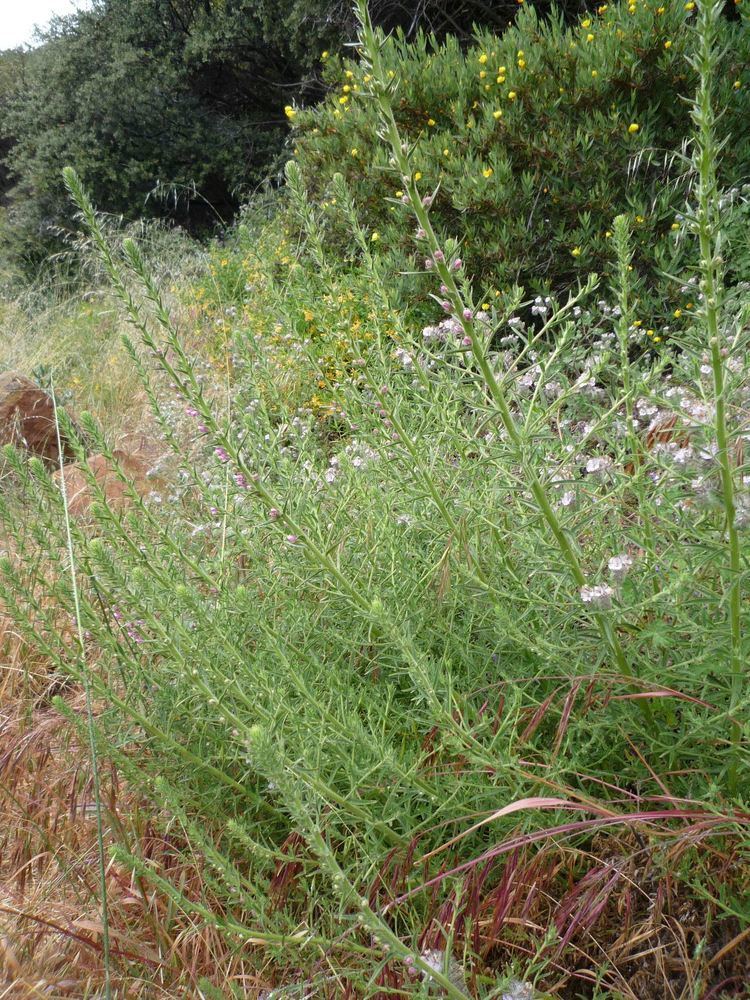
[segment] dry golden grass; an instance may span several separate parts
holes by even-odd
[[[0,689],[0,831],[0,998],[92,997],[100,994],[104,978],[94,802],[88,747],[81,745],[67,720],[49,702],[54,695],[63,697],[68,707],[83,718],[84,693],[55,674],[45,662],[30,655],[6,618],[0,621],[3,668]],[[205,976],[220,989],[229,982],[240,984],[248,997],[258,992],[259,985],[246,959],[230,954],[215,929],[199,926],[175,911],[168,900],[111,861],[107,869],[107,894],[113,962],[113,993],[120,998],[196,997],[198,980]],[[119,781],[114,769],[105,766],[102,775],[106,842],[124,844],[197,897],[203,894],[200,858],[189,866],[177,851],[178,842],[165,833],[165,817],[155,815],[149,805]]]

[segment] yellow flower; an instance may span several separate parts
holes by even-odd
[[[679,230],[680,226],[678,222],[673,222],[671,225],[671,229],[674,231]]]
[[[351,86],[347,84],[348,85],[344,85],[342,89],[344,93],[350,93],[352,88],[351,87]]]
[[[351,79],[354,77],[354,73],[350,70],[346,70],[345,72],[345,76],[347,79]]]
[[[404,190],[398,190],[395,192],[395,196],[400,198],[403,197],[404,192],[402,191]]]
[[[630,14],[634,14],[636,12],[636,8],[635,4],[630,4],[628,8],[628,10]]]
[[[502,109],[498,109],[493,112],[493,117],[496,121],[497,120],[502,117],[503,113]]]
[[[581,22],[583,28],[587,29],[589,28],[591,24],[591,20],[587,18]]]
[[[586,37],[587,42],[591,43],[594,39],[594,34],[592,33],[588,33]]]
[[[479,63],[483,65],[487,63],[488,59],[488,57],[486,54],[482,53],[479,57]]]
[[[734,80],[733,87],[735,90],[739,90],[741,87],[741,82],[739,79],[735,81]]]
[[[660,336],[655,336],[654,339],[654,343],[657,343],[662,341],[662,337]]]
[[[612,232],[608,230],[606,231],[605,232],[605,238],[611,238],[612,234]]]
[[[514,101],[517,97],[517,93],[514,91],[510,91],[508,94],[508,99],[512,101]]]
[[[654,331],[653,329],[649,329],[647,331],[646,330],[647,336],[653,337],[654,335]]]
[[[634,134],[638,132],[640,128],[640,125],[636,123],[631,123],[628,127],[628,131],[630,134]]]
[[[656,11],[657,15],[663,15],[665,11],[665,7],[663,6],[659,6]]]
[[[450,155],[450,151],[448,148],[444,148],[442,152],[443,152],[443,155],[447,157]]]
[[[428,126],[432,127],[436,125],[436,121],[432,118],[429,118],[427,122]]]
[[[517,53],[517,58],[523,58],[525,54],[523,50],[518,50]]]
[[[642,321],[640,320],[636,320],[633,324],[634,327],[638,328],[642,326]]]
[[[693,0],[689,0],[689,2],[685,3],[684,8],[687,11],[691,11],[695,8],[695,4]]]
[[[491,307],[489,302],[484,302],[480,305],[482,309],[487,310]]]
[[[497,84],[501,84],[505,83],[506,77],[503,75],[499,75],[496,80]]]
[[[493,169],[490,167],[486,167],[482,172],[485,179],[487,179],[491,177],[493,173]]]
[[[295,108],[290,105],[286,105],[284,109],[286,117],[290,120],[294,118],[297,112]]]
[[[608,8],[608,4],[601,4],[597,9],[597,13],[601,15],[605,13]]]
[[[635,220],[637,224],[641,224],[645,221],[644,217],[640,215],[636,215]]]
[[[363,82],[365,83],[369,83],[371,81],[372,77],[370,74],[366,74],[363,78]]]
[[[673,316],[676,318],[680,318],[682,314],[682,310],[678,308],[674,310]]]
[[[348,102],[349,98],[348,95],[344,95],[339,98],[339,104],[344,105]]]
[[[355,147],[351,149],[351,155],[354,157],[358,156],[359,150]]]
[[[321,55],[321,59],[325,60],[329,57],[329,53],[326,49],[325,51],[323,51]]]
[[[671,40],[667,40],[664,44],[664,48],[668,50],[672,46],[672,42]]]
[[[486,71],[485,70],[481,70],[483,71],[480,71],[479,76],[480,79],[485,79],[487,75]]]
[[[418,181],[422,179],[422,175],[421,171],[416,171],[414,174],[414,181]]]
[[[582,251],[581,247],[579,246],[575,246],[571,251],[571,255],[577,258],[581,255]]]
[[[526,63],[524,59],[519,59],[517,64],[519,69],[522,70],[526,67]]]
[[[507,68],[504,66],[500,66],[497,71],[499,75],[503,75],[507,73]]]
[[[596,70],[592,70],[591,73],[592,78],[594,78],[598,77],[598,71]]]
[[[374,231],[371,235],[370,240],[373,242],[377,242],[380,238],[380,234],[376,231]]]

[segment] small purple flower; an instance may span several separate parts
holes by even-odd
[[[230,460],[230,456],[223,447],[219,446],[214,449],[214,452],[216,456],[221,462],[225,463]]]
[[[297,535],[291,534],[287,535],[285,540],[291,545],[296,544],[299,540]]]
[[[415,236],[418,239],[424,239],[426,236],[426,232],[423,228],[419,227],[416,231]]]
[[[192,406],[188,406],[185,411],[187,415],[193,417],[198,416],[198,410]]]
[[[269,510],[268,515],[270,520],[275,521],[281,516],[281,512],[276,508],[274,507]]]
[[[113,617],[116,621],[120,622],[124,618],[123,614],[119,608],[115,607],[113,610]]]
[[[209,509],[210,515],[214,516],[218,515],[219,511],[217,507],[213,506],[212,505]]]
[[[463,347],[470,347],[472,346],[472,342],[471,337],[467,336],[464,336],[461,342]]]
[[[426,258],[424,262],[424,266],[427,271],[432,270],[434,266],[434,263],[432,259],[428,258]]]
[[[250,487],[246,479],[242,473],[238,473],[233,476],[236,485],[241,488],[246,489]]]
[[[474,315],[472,310],[468,308],[465,308],[462,313],[464,320],[469,321],[473,320]]]
[[[448,313],[452,312],[453,307],[451,301],[445,300],[441,302],[442,309]]]
[[[430,207],[433,202],[433,197],[430,195],[425,195],[422,200],[422,205],[425,207]]]
[[[462,259],[458,258],[452,264],[452,271],[458,271],[462,268],[463,264]]]
[[[198,428],[199,433],[203,434],[207,434],[209,430],[207,426],[204,424],[199,424],[197,430]]]
[[[442,250],[438,249],[434,252],[433,257],[436,262],[444,262],[445,256]]]

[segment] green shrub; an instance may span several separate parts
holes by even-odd
[[[305,239],[295,248],[271,240],[253,261],[238,254],[206,279],[212,309],[230,304],[237,382],[190,356],[136,243],[114,249],[73,173],[65,176],[140,343],[131,357],[182,472],[162,504],[135,496],[130,514],[115,511],[99,489],[90,525],[66,522],[63,498],[41,465],[7,455],[28,499],[24,517],[9,497],[0,497],[0,514],[12,554],[0,562],[0,593],[21,634],[67,678],[85,682],[97,701],[92,746],[149,795],[172,851],[202,857],[200,884],[156,870],[146,845],[119,832],[116,859],[247,960],[257,985],[329,996],[425,995],[433,985],[452,998],[513,996],[505,975],[516,971],[540,988],[630,998],[633,963],[683,998],[724,988],[749,918],[742,897],[750,823],[742,798],[750,770],[742,664],[747,652],[746,586],[750,508],[742,446],[748,386],[747,334],[737,302],[724,303],[710,80],[719,7],[704,11],[693,167],[699,179],[687,246],[701,259],[699,313],[657,364],[635,355],[630,225],[623,215],[613,222],[615,278],[609,288],[590,280],[565,298],[536,305],[539,330],[518,320],[522,295],[511,291],[487,311],[474,311],[455,243],[439,243],[413,178],[403,186],[451,315],[421,331],[388,311],[393,283],[341,177],[331,190],[358,253],[355,267],[332,255],[295,165],[288,170],[289,198]],[[310,336],[305,361],[317,363],[346,430],[334,437],[290,397],[265,341],[265,323],[294,345],[305,310],[335,324],[351,361],[342,376],[324,371],[328,340]],[[363,35],[374,78],[370,93],[402,175],[417,169],[394,124],[377,39],[365,23]],[[680,912],[711,902],[702,947],[690,956],[653,904],[678,883]],[[259,284],[268,316],[245,317],[245,275]],[[362,318],[340,289],[348,268],[355,292],[368,287],[372,305]],[[614,948],[599,946],[600,923],[616,931]],[[92,421],[84,429],[108,452]]]
[[[679,2],[605,3],[570,29],[555,14],[544,20],[528,5],[502,37],[479,32],[475,47],[464,53],[454,39],[439,45],[423,35],[413,44],[391,38],[382,54],[392,79],[394,108],[401,135],[413,146],[412,163],[421,176],[420,191],[434,194],[433,219],[443,235],[461,234],[468,270],[478,279],[477,299],[515,283],[542,295],[569,287],[590,271],[605,272],[612,257],[609,236],[614,215],[627,212],[634,230],[634,279],[641,317],[647,326],[663,323],[686,301],[662,273],[682,273],[691,258],[679,236],[683,227],[678,217],[688,193],[689,178],[683,158],[692,123],[683,97],[694,92],[695,76],[686,59],[696,46],[692,12]],[[380,139],[375,102],[368,98],[361,65],[332,60],[328,68],[331,97],[316,109],[294,113],[297,156],[312,200],[324,201],[330,239],[340,248],[348,234],[329,199],[333,173],[342,171],[382,248],[397,251],[402,269],[414,258],[408,216],[398,202],[404,185]],[[744,21],[721,24],[721,43],[728,47],[716,80],[721,136],[733,136],[723,152],[722,179],[727,186],[740,183],[750,172],[749,83],[745,75],[750,55],[750,37]],[[412,293],[426,285],[413,281]]]

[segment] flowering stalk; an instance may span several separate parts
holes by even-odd
[[[489,393],[497,409],[506,434],[515,452],[538,508],[554,538],[577,587],[584,588],[587,581],[577,552],[558,518],[548,494],[527,457],[526,440],[513,415],[506,395],[496,378],[474,321],[474,312],[463,296],[456,280],[456,261],[447,260],[430,220],[429,211],[433,196],[421,197],[415,173],[411,169],[409,144],[402,141],[393,111],[391,97],[397,82],[387,75],[381,55],[382,43],[373,27],[365,0],[355,0],[355,10],[360,26],[359,48],[372,76],[371,93],[378,106],[383,127],[382,136],[391,147],[391,163],[397,169],[419,227],[419,235],[430,256],[425,263],[439,278],[444,288],[445,306],[460,324],[463,332],[463,344],[470,352],[483,378]],[[629,679],[635,678],[612,624],[604,615],[595,614],[594,618],[622,674]],[[648,722],[652,719],[650,707],[639,698],[639,706]]]
[[[720,56],[716,47],[718,31],[723,5],[722,0],[706,0],[700,3],[697,27],[699,42],[696,54],[690,61],[698,76],[698,88],[690,113],[695,127],[695,149],[693,161],[697,176],[697,205],[693,226],[698,235],[700,248],[700,286],[703,297],[702,310],[708,341],[713,382],[715,418],[714,424],[729,556],[729,577],[724,589],[729,606],[730,642],[730,714],[737,710],[742,694],[741,558],[736,518],[735,486],[729,451],[729,434],[727,420],[725,366],[728,349],[724,346],[719,326],[723,285],[718,181],[716,167],[719,150],[715,132],[716,116],[713,105],[712,82]],[[732,721],[733,758],[730,767],[730,787],[736,792],[737,766],[742,730],[738,721]]]
[[[646,510],[646,498],[642,473],[642,446],[637,433],[634,417],[632,374],[629,353],[629,335],[632,319],[630,274],[632,257],[629,222],[626,215],[618,215],[613,222],[613,236],[617,265],[617,278],[616,287],[620,314],[616,327],[620,351],[620,368],[626,420],[626,438],[632,466],[632,475],[639,508],[642,512]],[[647,514],[642,521],[649,556],[655,556],[655,546],[651,519]],[[651,573],[654,595],[661,589],[658,574]]]

